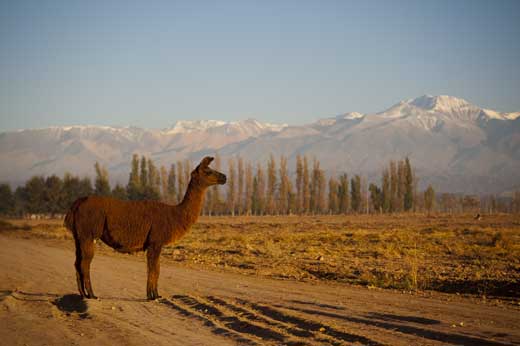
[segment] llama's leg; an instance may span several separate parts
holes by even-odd
[[[153,246],[149,246],[147,250],[147,267],[148,271],[147,286],[147,299],[152,300],[159,298],[158,289],[158,281],[160,270],[160,265],[159,260],[161,251],[161,247]]]
[[[97,298],[94,294],[91,283],[90,276],[90,266],[92,259],[94,255],[94,245],[93,240],[89,240],[81,243],[81,271],[83,278],[84,285],[86,289],[87,293],[87,298],[91,298],[95,299]]]
[[[84,298],[87,296],[85,292],[84,285],[83,276],[81,268],[81,262],[82,258],[81,253],[81,247],[79,243],[80,242],[76,240],[76,256],[75,265],[77,284],[80,295]]]

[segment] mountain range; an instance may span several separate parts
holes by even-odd
[[[135,153],[151,157],[157,165],[168,166],[178,160],[190,159],[195,162],[205,155],[219,152],[224,165],[230,157],[240,156],[254,163],[264,163],[272,152],[276,157],[283,154],[288,158],[289,167],[294,167],[297,154],[316,157],[328,174],[363,174],[370,180],[379,182],[382,169],[391,159],[397,160],[409,156],[422,188],[431,183],[437,191],[508,194],[520,186],[520,113],[503,113],[478,107],[462,99],[450,96],[424,96],[402,101],[379,113],[367,114],[352,112],[318,120],[313,123],[296,126],[292,125],[263,123],[253,119],[231,122],[213,120],[179,121],[171,127],[163,129],[145,129],[136,127],[72,126],[0,132],[0,181],[18,185],[34,175],[62,174],[68,172],[79,175],[93,175],[93,165],[97,160],[107,168],[113,181],[127,183],[131,157]]]

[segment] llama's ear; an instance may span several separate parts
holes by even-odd
[[[203,158],[200,164],[201,167],[208,167],[210,163],[215,159],[212,157],[206,156],[208,157]]]

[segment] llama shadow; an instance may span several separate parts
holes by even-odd
[[[83,319],[89,317],[87,310],[89,309],[85,301],[80,295],[76,294],[67,294],[54,300],[53,304],[61,311],[70,316],[73,313],[77,313],[79,317]]]

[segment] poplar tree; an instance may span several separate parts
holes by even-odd
[[[140,172],[140,192],[143,193],[146,189],[148,185],[148,179],[147,162],[146,157],[143,155],[141,159]]]
[[[429,215],[433,209],[435,200],[435,192],[432,186],[430,184],[427,189],[424,192],[424,205]]]
[[[398,188],[397,192],[398,196],[398,211],[403,211],[404,209],[404,199],[406,187],[406,173],[405,162],[402,160],[400,160],[397,167],[398,171]]]
[[[236,174],[234,165],[234,161],[231,157],[228,162],[228,171],[227,182],[226,184],[228,189],[227,196],[226,207],[227,205],[227,212],[234,216],[235,212],[236,192],[235,183],[236,185],[236,180],[235,176]]]
[[[277,209],[280,214],[288,214],[289,210],[289,195],[290,183],[287,170],[287,159],[282,155],[280,158],[280,164],[279,173],[280,177],[278,207]]]
[[[383,169],[382,178],[382,206],[383,212],[387,213],[390,212],[391,208],[391,200],[390,175],[388,167]]]
[[[160,191],[159,193],[160,185],[160,179],[159,172],[151,159],[147,159],[148,165],[148,190],[146,194],[148,199],[159,199],[160,197]]]
[[[288,207],[287,214],[292,214],[294,210],[295,211],[297,210],[296,199],[296,195],[294,191],[293,190],[293,185],[290,179],[288,179],[287,187],[288,203]]]
[[[238,178],[237,183],[238,181],[237,192],[237,211],[239,215],[243,215],[245,206],[244,199],[244,163],[242,158],[238,156],[237,162],[238,160]]]
[[[253,212],[257,215],[264,215],[265,195],[265,179],[264,174],[262,168],[259,163],[257,166],[256,174],[253,181],[252,205]]]
[[[355,177],[351,179],[351,202],[352,210],[357,213],[361,212],[362,207],[361,202],[362,204],[361,197],[361,178],[359,175],[355,175]]]
[[[161,193],[161,198],[163,202],[169,203],[168,183],[168,174],[167,170],[164,165],[161,165],[160,170]]]
[[[133,154],[132,158],[131,169],[127,186],[127,195],[128,199],[132,200],[136,200],[140,198],[141,185],[140,181],[139,172],[139,158],[137,154]]]
[[[111,191],[108,179],[108,174],[107,170],[103,167],[97,162],[94,164],[96,174],[95,187],[95,193],[96,195],[105,196],[109,196]]]
[[[252,207],[253,185],[253,169],[251,163],[248,162],[246,166],[245,173],[245,190],[244,205],[245,213],[249,216],[252,212]]]
[[[265,175],[259,164],[258,166],[257,176],[258,178],[258,198],[260,210],[260,215],[264,215],[265,213],[266,197],[265,199],[266,184],[266,180]]]
[[[369,211],[369,191],[368,189],[366,177],[362,176],[361,178],[360,191],[360,212],[364,212],[368,213]]]
[[[398,187],[398,175],[397,166],[395,162],[396,161],[391,160],[389,164],[390,178],[390,196],[391,204],[390,211],[393,212],[397,212],[399,208]]]
[[[374,211],[377,212],[381,212],[382,210],[383,201],[382,190],[376,185],[372,183],[369,186],[370,196],[370,200]]]
[[[271,154],[268,162],[267,169],[267,183],[266,206],[266,210],[269,215],[273,215],[276,210],[275,198],[276,188],[276,164],[273,155]]]
[[[175,204],[178,202],[177,196],[176,181],[176,169],[175,164],[171,164],[167,179],[167,199],[168,203]]]
[[[339,210],[339,199],[338,197],[339,185],[337,181],[334,177],[330,177],[328,185],[329,185],[329,187],[328,194],[329,192],[328,201],[328,205],[329,213],[333,214],[337,214]]]
[[[309,172],[308,165],[308,161],[306,156],[304,156],[303,161],[303,172],[302,185],[303,207],[303,212],[307,214],[310,210],[310,202],[311,198],[310,187]]]
[[[348,175],[345,173],[339,177],[338,197],[339,199],[339,212],[343,214],[347,214],[349,210],[350,206],[349,190],[349,186]]]
[[[301,156],[298,153],[296,160],[296,211],[300,214],[303,210],[303,199],[304,201],[303,194],[303,165]]]
[[[404,203],[403,201],[405,211],[408,211],[412,209],[414,200],[414,179],[412,169],[409,158],[407,156],[404,163]]]
[[[315,213],[321,213],[325,210],[326,206],[325,195],[326,182],[323,170],[321,170],[319,161],[315,158],[313,161],[313,167],[311,181],[311,186],[310,190],[311,192],[311,196],[310,200],[311,210]]]

